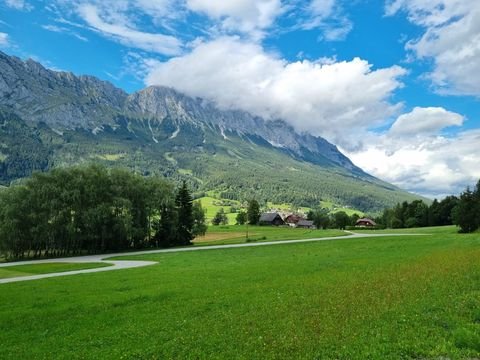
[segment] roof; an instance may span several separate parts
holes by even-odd
[[[306,226],[310,227],[314,225],[314,222],[313,221],[301,219],[301,220],[298,221],[297,226]]]
[[[356,221],[356,224],[363,223],[367,223],[373,226],[374,226],[378,225],[372,220],[367,218],[361,218]]]
[[[259,221],[262,222],[270,222],[274,221],[277,217],[280,217],[281,220],[281,216],[277,213],[263,213],[260,218]]]
[[[299,215],[294,214],[290,214],[285,218],[285,222],[290,223],[296,223],[301,220],[303,220],[303,218]]]

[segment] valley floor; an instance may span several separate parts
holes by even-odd
[[[236,359],[322,358],[349,359],[448,358],[480,358],[480,234],[459,235],[452,227],[425,230],[430,236],[372,233],[329,241],[275,242],[283,246],[267,246],[263,243],[238,244],[213,251],[183,251],[128,255],[121,260],[157,262],[153,266],[0,285],[0,329],[1,357],[7,359],[29,358],[86,359],[163,359],[167,358]]]
[[[238,240],[235,232],[225,232],[226,242],[210,241],[202,247],[191,247],[160,249],[140,251],[91,255],[72,257],[20,261],[4,263],[0,263],[0,284],[5,283],[43,279],[47,278],[117,270],[147,266],[157,264],[152,261],[143,261],[121,260],[127,256],[148,255],[152,254],[210,250],[219,250],[227,248],[232,248],[286,244],[316,241],[338,240],[342,238],[373,237],[379,235],[369,234],[358,234],[334,230],[317,232],[312,230],[297,232],[296,234],[303,235],[304,239],[287,240],[279,241],[284,238],[295,233],[292,229],[286,228],[256,227],[267,233],[274,233],[276,241],[265,241],[244,243],[244,238]],[[220,245],[208,245],[215,242]],[[313,237],[314,234],[321,237]],[[391,234],[392,237],[398,234]],[[324,236],[329,234],[334,236]]]

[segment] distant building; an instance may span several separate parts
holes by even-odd
[[[289,214],[285,219],[285,223],[292,227],[295,227],[300,220],[305,220],[300,215],[294,214]]]
[[[275,212],[276,213],[265,213],[261,214],[261,216],[259,222],[260,225],[271,225],[275,226],[284,225],[285,223],[282,218],[279,214]]]
[[[362,219],[358,219],[355,225],[357,227],[376,227],[377,225],[373,220],[366,218],[360,218]]]
[[[298,221],[296,225],[297,228],[302,228],[315,229],[315,227],[314,222],[309,220],[302,219]]]

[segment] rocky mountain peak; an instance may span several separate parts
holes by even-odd
[[[156,143],[155,130],[164,121],[170,121],[172,128],[172,132],[178,134],[184,125],[202,130],[206,127],[213,129],[224,139],[228,139],[226,133],[235,134],[250,142],[254,138],[259,138],[271,146],[305,160],[322,162],[329,161],[351,170],[359,170],[336,147],[320,137],[297,133],[294,128],[280,119],[269,121],[240,110],[221,110],[213,103],[202,99],[190,97],[171,88],[159,86],[151,86],[129,95],[110,83],[88,75],[77,76],[69,72],[52,71],[31,59],[24,61],[0,52],[0,106],[13,109],[16,114],[31,124],[43,122],[57,131],[80,128],[95,132],[106,125],[115,126],[118,117],[126,116],[130,119],[141,121],[148,119],[149,138]]]

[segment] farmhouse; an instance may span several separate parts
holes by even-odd
[[[295,227],[300,220],[304,220],[303,219],[300,215],[294,214],[289,214],[285,219],[285,223],[290,226],[293,227]]]
[[[376,227],[377,225],[373,220],[366,218],[360,218],[362,219],[358,219],[355,225],[355,226],[360,227]]]
[[[301,228],[314,229],[315,227],[313,221],[301,219],[301,220],[298,221],[296,225],[297,228]]]
[[[261,225],[273,225],[275,226],[284,225],[285,223],[282,218],[278,213],[263,213],[260,218],[259,223]]]

